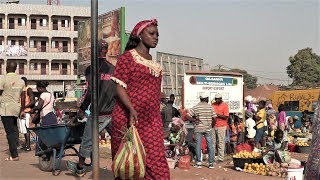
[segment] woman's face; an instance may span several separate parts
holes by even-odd
[[[141,40],[144,45],[148,48],[155,48],[157,46],[158,42],[159,33],[158,30],[157,26],[153,25],[150,25],[141,32]]]
[[[36,87],[38,92],[44,92],[44,88],[40,87],[36,86],[38,87]]]
[[[174,132],[178,132],[180,129],[180,127],[178,125],[174,124],[172,124],[172,128]]]
[[[275,137],[275,141],[278,143],[280,143],[283,139],[283,134],[279,134]]]

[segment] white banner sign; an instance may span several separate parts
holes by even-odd
[[[222,94],[223,101],[229,105],[229,113],[238,113],[243,111],[243,80],[242,76],[223,75],[223,74],[219,75],[203,74],[194,74],[188,73],[184,75],[184,106],[188,109],[200,102],[199,95],[204,92],[210,95],[209,99],[209,103],[214,100],[214,98],[217,93]]]

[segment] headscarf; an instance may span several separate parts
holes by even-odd
[[[179,126],[182,131],[183,131],[186,136],[187,134],[187,129],[186,129],[184,121],[182,119],[175,117],[173,118],[172,119],[172,124]]]
[[[138,37],[145,28],[151,25],[159,26],[158,25],[158,23],[156,19],[150,19],[152,20],[147,20],[141,21],[135,25],[135,26],[131,33],[131,36]]]

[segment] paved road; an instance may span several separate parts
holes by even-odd
[[[65,165],[65,161],[62,161],[61,174],[58,176],[54,176],[49,172],[44,172],[39,170],[38,165],[38,160],[36,156],[34,156],[34,151],[28,152],[22,151],[24,150],[19,150],[20,160],[15,162],[7,162],[3,160],[8,156],[7,154],[8,148],[4,130],[2,126],[2,122],[0,122],[0,179],[7,180],[35,180],[39,179],[44,180],[65,180],[80,179],[75,177],[67,170]],[[275,179],[272,177],[261,176],[250,174],[244,173],[233,170],[231,165],[229,165],[230,160],[226,160],[226,162],[222,164],[216,165],[215,169],[209,169],[205,167],[201,169],[196,169],[191,167],[189,171],[185,171],[177,169],[171,169],[171,175],[172,179],[180,180],[193,180],[197,179],[204,180],[210,179],[219,180],[232,180],[236,178],[238,180],[255,180],[257,179],[262,180],[266,180]],[[113,175],[111,171],[110,172],[111,166],[110,149],[106,148],[100,148],[100,179],[108,180],[113,179]],[[294,154],[294,157],[301,160],[306,160],[308,155],[304,154]],[[92,179],[92,172],[88,168],[89,172],[81,179]],[[20,141],[24,140],[23,139],[21,134]],[[77,160],[74,156],[72,160]]]

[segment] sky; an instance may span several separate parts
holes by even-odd
[[[135,24],[141,20],[154,18],[158,19],[160,36],[158,48],[152,50],[153,56],[158,51],[181,55],[203,58],[206,64],[213,68],[219,64],[226,68],[238,68],[246,70],[250,73],[258,77],[258,82],[263,83],[286,84],[290,81],[286,72],[286,68],[289,64],[288,58],[298,52],[298,50],[308,47],[313,48],[314,52],[320,55],[320,0],[208,0],[114,0],[99,0],[99,14],[124,6],[126,9],[126,30],[131,31]],[[90,0],[60,0],[61,5],[86,6],[90,6]],[[47,0],[20,0],[24,4],[46,4]]]

